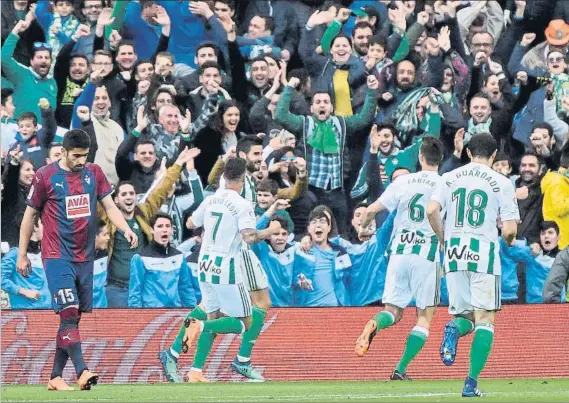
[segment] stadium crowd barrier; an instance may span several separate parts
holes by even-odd
[[[354,343],[365,323],[377,312],[377,308],[288,308],[270,310],[261,336],[257,342],[252,356],[253,364],[265,371],[264,376],[273,381],[316,380],[387,380],[401,354],[408,333],[414,325],[414,309],[407,309],[401,324],[381,332],[375,340],[369,353],[363,359],[354,355]],[[168,347],[176,335],[187,311],[158,309],[154,310],[129,309],[125,310],[98,310],[82,317],[81,324],[82,344],[87,365],[100,374],[102,383],[149,383],[165,381],[157,357],[159,351]],[[569,305],[526,305],[504,307],[497,317],[494,347],[482,376],[488,378],[569,377]],[[3,311],[1,317],[1,377],[3,384],[34,384],[45,383],[51,371],[55,346],[54,336],[57,332],[58,318],[50,311]],[[444,324],[450,319],[446,308],[438,308],[425,348],[408,368],[409,377],[420,379],[463,379],[467,374],[471,335],[460,341],[456,362],[452,367],[443,367],[438,354]],[[221,335],[217,339],[204,372],[209,379],[216,381],[239,381],[244,379],[230,371],[230,363],[236,354],[240,341],[240,335]],[[193,347],[188,355],[182,355],[179,361],[181,374],[189,370],[193,356]],[[76,380],[69,361],[63,376],[69,381]]]

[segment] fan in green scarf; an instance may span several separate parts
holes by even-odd
[[[310,146],[324,154],[339,154],[339,146],[333,125],[329,119],[323,122],[313,118],[314,124],[314,129],[313,134],[307,141]]]

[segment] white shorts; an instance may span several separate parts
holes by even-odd
[[[458,315],[471,312],[475,310],[496,311],[501,310],[501,276],[484,273],[465,271],[447,272],[446,279],[449,297],[449,313],[452,315]]]
[[[249,291],[259,291],[268,288],[268,280],[265,272],[259,260],[253,251],[248,249],[242,249],[241,252],[240,264],[245,285]]]
[[[219,310],[224,314],[231,317],[241,318],[251,316],[251,300],[248,291],[243,283],[233,284],[213,284],[199,281],[199,284],[202,296],[202,301],[205,306],[205,310],[208,314]]]
[[[437,306],[440,302],[440,268],[437,264],[417,255],[396,255],[392,254],[389,259],[386,275],[385,287],[382,302],[401,308],[406,308],[414,297],[416,306],[421,309],[433,306]]]

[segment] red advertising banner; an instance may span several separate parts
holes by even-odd
[[[374,340],[370,352],[362,359],[354,354],[354,342],[365,324],[379,308],[317,308],[295,309],[270,309],[261,337],[255,345],[252,358],[254,365],[263,370],[266,378],[277,381],[310,380],[387,380],[402,352],[407,335],[414,325],[415,311],[407,309],[403,320],[394,327],[381,331]],[[80,330],[83,340],[83,349],[87,365],[100,374],[102,383],[143,383],[164,381],[157,356],[159,351],[168,347],[175,337],[187,312],[179,310],[98,310],[82,317]],[[507,306],[498,314],[493,351],[482,377],[488,378],[563,377],[569,377],[569,305],[527,305],[523,306]],[[1,372],[3,384],[32,384],[45,383],[50,375],[53,360],[58,317],[49,311],[2,311]],[[471,335],[460,340],[456,362],[451,368],[442,365],[438,354],[444,325],[450,318],[445,308],[439,308],[431,328],[429,338],[423,350],[407,371],[410,376],[417,379],[461,379],[467,375]],[[241,381],[242,377],[231,372],[230,363],[238,351],[241,337],[237,335],[225,335],[217,338],[205,371],[206,377],[216,381]],[[180,356],[180,372],[185,373],[191,365],[193,354],[193,349],[189,354]],[[63,376],[71,382],[75,378],[70,362]]]

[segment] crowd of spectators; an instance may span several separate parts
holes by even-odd
[[[88,161],[99,165],[114,188],[114,200],[140,241],[135,250],[100,211],[94,279],[95,307],[192,307],[201,301],[195,273],[202,233],[186,229],[185,221],[207,195],[223,184],[222,172],[227,159],[239,157],[247,161],[247,176],[243,196],[255,201],[259,229],[277,219],[283,231],[253,248],[267,272],[273,306],[360,306],[381,303],[393,217],[385,213],[376,219],[377,233],[368,240],[357,237],[362,212],[398,177],[418,170],[419,147],[425,135],[440,138],[446,148],[440,174],[467,163],[466,147],[472,135],[489,131],[500,144],[493,168],[513,181],[521,218],[514,247],[501,247],[503,303],[563,302],[569,274],[569,18],[569,2],[557,0],[403,1],[381,0],[200,0],[7,0],[2,2],[1,96],[2,196],[1,214],[2,286],[13,309],[50,308],[51,301],[41,258],[42,224],[37,221],[28,252],[34,273],[25,279],[15,271],[20,224],[35,171],[62,158],[62,136],[70,128],[82,128],[92,140]]]

